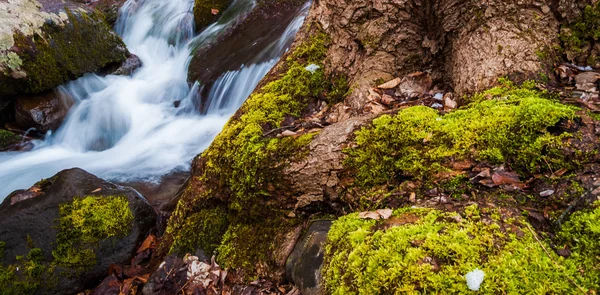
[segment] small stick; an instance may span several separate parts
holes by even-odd
[[[557,267],[562,269],[561,265],[560,265],[555,261],[554,260],[543,244],[538,238],[536,234],[528,223],[525,223],[525,224],[536,240],[550,259]],[[577,285],[575,281],[573,280],[563,272],[563,273],[568,280],[576,287],[577,287],[582,294],[588,294],[581,287]]]

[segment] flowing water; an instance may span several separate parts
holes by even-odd
[[[122,182],[135,181],[156,182],[164,175],[176,171],[187,171],[193,157],[208,147],[229,118],[241,105],[290,44],[301,25],[309,5],[304,6],[282,36],[254,58],[254,62],[235,71],[223,73],[209,92],[207,113],[199,114],[198,84],[190,85],[187,81],[187,69],[190,62],[192,49],[214,42],[218,36],[244,17],[255,5],[254,0],[236,0],[219,20],[194,38],[193,0],[128,0],[121,10],[116,28],[131,52],[139,56],[144,65],[131,76],[99,76],[91,73],[58,89],[67,97],[71,97],[75,102],[63,124],[54,134],[47,134],[44,140],[35,141],[33,150],[26,152],[10,152],[0,153],[0,200],[16,189],[26,188],[43,178],[51,176],[64,169],[79,167],[105,179]]]

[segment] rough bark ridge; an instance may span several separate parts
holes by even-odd
[[[319,23],[332,38],[332,46],[328,54],[330,70],[346,72],[351,78],[355,90],[348,101],[351,107],[359,109],[364,105],[368,94],[365,90],[377,79],[388,80],[395,76],[402,76],[416,70],[431,71],[434,81],[461,94],[470,93],[482,90],[494,83],[498,76],[513,75],[517,78],[531,78],[544,69],[544,65],[558,41],[559,21],[564,18],[571,19],[577,16],[585,5],[584,1],[522,1],[509,1],[403,0],[343,1],[315,1],[309,19]]]

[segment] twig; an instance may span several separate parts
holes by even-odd
[[[528,223],[525,223],[525,224],[535,239],[539,244],[550,259],[554,264],[556,266],[562,270],[562,266],[557,263],[552,257],[543,244],[539,239],[534,231]],[[568,280],[583,294],[588,294],[581,287],[577,285],[575,281],[573,280],[566,274],[565,274],[563,270],[563,273]]]

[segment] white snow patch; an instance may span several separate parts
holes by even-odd
[[[315,64],[311,64],[309,65],[308,65],[305,69],[310,72],[313,73],[319,69],[321,67]]]
[[[466,274],[465,279],[466,277],[467,284],[469,289],[474,291],[478,291],[480,287],[480,286],[483,281],[485,274],[482,270],[476,269],[474,269],[474,270]]]

